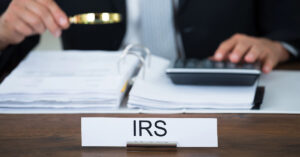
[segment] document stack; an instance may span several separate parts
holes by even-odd
[[[128,108],[136,108],[148,110],[174,110],[197,109],[252,109],[254,100],[257,86],[257,82],[252,86],[211,86],[177,85],[173,84],[169,77],[167,76],[165,71],[169,65],[169,61],[162,58],[157,57],[153,56],[150,68],[146,68],[146,74],[144,78],[140,76],[137,77],[129,95]]]
[[[175,110],[198,109],[252,109],[258,82],[251,86],[210,86],[174,85],[165,72],[170,62],[167,60],[156,56],[152,56],[150,61],[150,51],[145,47],[138,45],[130,45],[122,51],[113,52],[105,51],[95,51],[33,52],[4,80],[0,86],[0,110],[9,109],[61,109],[83,111],[85,108],[93,111],[100,111],[108,109],[116,111],[120,108],[121,104],[125,107],[132,111],[147,110]]]
[[[126,59],[126,63],[119,63],[121,52],[78,51],[54,52],[48,51],[50,52],[32,52],[2,83],[0,87],[0,107],[2,108],[52,108],[67,108],[71,109],[82,108],[98,108],[105,109],[118,108],[123,98],[127,82],[132,76],[139,62],[138,58],[129,55]],[[122,68],[118,71],[118,64]]]

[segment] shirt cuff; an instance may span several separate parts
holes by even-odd
[[[299,57],[299,53],[295,47],[290,44],[289,44],[285,42],[280,42],[285,49],[292,55],[295,57]]]

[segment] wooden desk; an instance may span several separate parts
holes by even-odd
[[[118,157],[123,156],[134,157],[147,156],[151,157],[156,156],[187,156],[191,157],[196,156],[219,157],[219,156],[240,157],[251,157],[255,156],[272,157],[281,156],[300,157],[300,115],[262,114],[173,114],[175,115],[124,114],[120,115],[116,114],[27,114],[0,114],[0,156],[8,157],[15,156],[20,156],[24,157],[31,156],[36,156],[75,157],[114,156]],[[218,118],[219,148],[181,148],[174,152],[127,152],[125,148],[82,148],[81,145],[80,117],[162,117],[191,118]],[[278,69],[287,69],[300,70],[300,63],[289,63],[278,66]]]
[[[291,62],[280,64],[274,69],[287,70],[300,70],[300,62],[298,61],[293,61]]]
[[[260,156],[266,157],[287,156],[300,156],[300,115],[263,114],[176,114],[172,115],[124,114],[120,115],[116,114],[46,114],[39,115],[35,114],[28,115],[0,114],[0,156],[20,156],[24,157],[29,156],[61,156],[66,157],[70,156],[75,157],[79,156],[83,157],[102,156],[127,156],[132,157],[149,156],[206,156],[210,157],[229,156],[247,157]],[[201,118],[214,117],[218,118],[219,148],[183,148],[173,152],[127,152],[125,148],[81,148],[80,117],[96,117],[160,117]]]

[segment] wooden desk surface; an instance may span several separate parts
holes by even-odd
[[[111,114],[33,114],[29,115],[20,114],[16,115],[12,114],[0,114],[0,156],[6,157],[17,156],[27,157],[27,156],[84,157],[95,157],[93,156],[107,157],[114,156],[119,157],[123,156],[134,157],[147,156],[151,157],[156,156],[175,156],[192,157],[196,156],[215,157],[223,156],[236,157],[251,157],[255,156],[272,157],[281,156],[300,157],[300,115],[261,114],[186,114],[164,115],[157,115],[141,114],[137,115],[129,114],[125,115]],[[219,148],[181,148],[176,151],[170,152],[165,151],[147,152],[127,152],[126,148],[81,148],[81,130],[80,125],[81,117],[89,117],[164,117],[168,118],[172,117],[189,118],[218,118]],[[287,69],[300,70],[300,63],[290,63],[278,66],[277,69]]]
[[[248,157],[257,156],[269,157],[284,156],[300,156],[300,115],[261,114],[185,114],[163,115],[158,115],[140,114],[136,115],[130,114],[121,115],[115,114],[33,114],[30,115],[0,114],[0,156],[20,156],[24,157],[29,156],[61,156],[66,157],[70,156],[75,157],[79,156],[83,157],[102,156],[128,156],[132,157],[147,156],[205,156],[211,157],[228,156]],[[172,152],[163,151],[149,152],[127,152],[125,148],[81,148],[81,130],[80,125],[81,117],[98,117],[156,117],[205,118],[210,117],[219,119],[218,120],[219,148],[182,148]]]

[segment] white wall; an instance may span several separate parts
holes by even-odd
[[[55,38],[49,31],[46,31],[41,37],[41,39],[39,45],[34,49],[37,50],[61,50],[62,48],[60,41],[60,39],[59,38]]]

